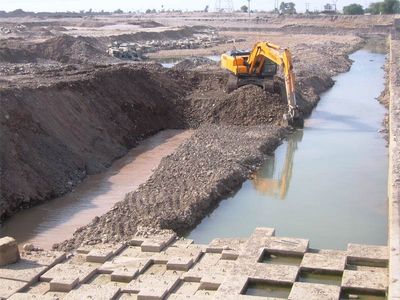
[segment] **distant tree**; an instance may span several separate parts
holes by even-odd
[[[362,6],[362,5],[354,3],[343,7],[343,13],[347,15],[362,15],[364,14],[364,10]]]
[[[280,7],[280,12],[283,14],[296,14],[295,3],[291,2],[281,2]]]
[[[204,12],[208,12],[209,10],[209,5],[205,5],[207,6],[205,7]]]
[[[151,12],[152,13],[157,13],[156,9],[152,9]]]
[[[122,14],[123,12],[123,10],[119,9],[118,9],[113,12],[116,14]]]
[[[147,9],[145,12],[146,14],[150,14],[151,13],[151,9]]]
[[[393,14],[400,13],[400,1],[398,0],[384,0],[383,5],[383,13],[386,14]]]
[[[241,6],[240,10],[245,13],[249,12],[248,11],[248,7],[246,5],[242,5],[244,6]]]
[[[368,9],[365,10],[365,12],[373,14],[393,14],[400,13],[400,1],[398,0],[385,0],[382,2],[371,3],[368,8]]]

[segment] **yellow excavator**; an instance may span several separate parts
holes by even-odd
[[[284,119],[293,127],[300,128],[304,127],[304,119],[297,105],[295,91],[295,77],[293,71],[292,57],[290,51],[268,42],[257,42],[251,51],[239,51],[235,50],[222,54],[221,59],[221,67],[229,71],[230,75],[228,80],[227,91],[229,93],[242,86],[252,84],[260,87],[269,92],[280,93],[283,98],[287,101],[288,107],[288,112],[284,115]],[[277,75],[278,65],[282,68],[284,76],[284,86]]]

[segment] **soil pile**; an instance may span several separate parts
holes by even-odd
[[[206,92],[200,89],[190,95],[190,100],[185,107],[185,117],[189,126],[194,127],[204,123],[212,123],[247,126],[254,125],[260,125],[270,123],[279,124],[283,116],[287,109],[287,105],[278,94],[264,92],[260,87],[249,85],[241,87],[229,94],[223,92],[217,97],[215,91],[211,90]],[[207,94],[213,93],[212,98]]]
[[[115,62],[115,59],[107,55],[103,49],[95,47],[91,38],[81,37],[74,37],[67,35],[63,35],[57,37],[51,38],[41,43],[27,45],[23,45],[18,49],[5,47],[0,49],[0,62],[13,63],[23,63],[36,62],[40,59],[50,60],[59,62],[72,64],[75,63],[100,63]]]
[[[39,88],[24,87],[4,89],[0,90],[0,132],[1,181],[0,215],[1,219],[24,207],[59,196],[68,191],[88,174],[101,171],[113,160],[123,155],[141,139],[162,129],[178,127],[174,101],[184,95],[191,88],[186,81],[182,81],[179,76],[173,78],[160,68],[140,66],[114,66],[88,74],[72,81],[64,81]]]
[[[86,63],[96,61],[100,61],[102,58],[108,61],[112,60],[105,52],[100,49],[96,48],[90,43],[89,43],[87,38],[83,37],[74,37],[67,35],[63,35],[58,37],[52,38],[40,44],[33,45],[30,49],[34,54],[37,57],[45,59],[53,60],[64,63]]]
[[[263,160],[269,151],[273,151],[280,142],[283,131],[274,126],[265,125],[256,127],[204,125],[199,128],[189,140],[182,144],[174,154],[164,158],[149,180],[134,192],[127,195],[124,201],[117,203],[111,211],[100,217],[96,217],[89,225],[77,230],[72,239],[56,246],[57,249],[69,250],[74,248],[83,242],[89,244],[108,241],[119,241],[126,240],[136,233],[138,225],[152,228],[171,229],[179,233],[183,232],[195,226],[218,202],[221,198],[237,190],[240,185],[257,167]]]

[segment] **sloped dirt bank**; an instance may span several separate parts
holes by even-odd
[[[179,127],[174,108],[174,101],[183,96],[190,87],[190,82],[177,78],[173,79],[164,72],[157,72],[154,68],[147,66],[115,66],[79,76],[70,81],[65,80],[41,87],[23,86],[0,89],[1,121],[0,125],[1,159],[1,186],[0,215],[2,220],[17,210],[63,194],[68,191],[88,174],[99,172],[108,166],[112,160],[123,155],[141,139],[162,129]]]

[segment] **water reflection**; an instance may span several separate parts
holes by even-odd
[[[286,143],[286,152],[283,165],[280,171],[276,168],[277,162],[275,155],[268,158],[263,167],[258,170],[253,176],[251,181],[255,189],[262,194],[271,197],[282,200],[286,198],[293,172],[293,164],[295,152],[297,149],[298,143],[303,139],[303,131],[299,130],[294,133]]]

